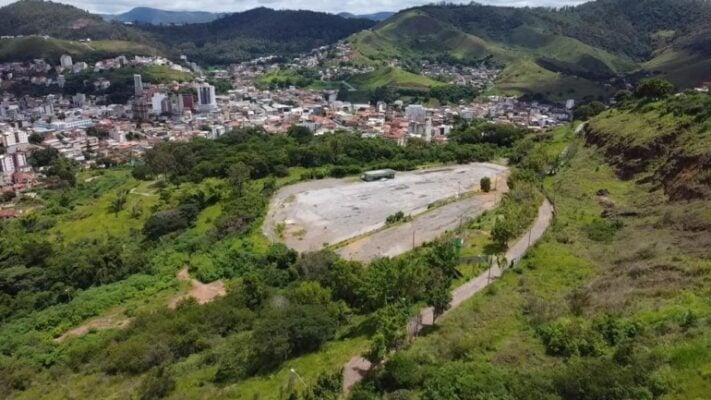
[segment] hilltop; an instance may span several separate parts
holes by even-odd
[[[136,7],[124,13],[118,14],[105,14],[101,16],[108,21],[116,21],[128,23],[140,23],[156,25],[183,24],[198,23],[205,23],[213,21],[225,15],[224,13],[215,13],[199,11],[172,11],[146,7]]]
[[[382,12],[378,12],[369,14],[355,14],[347,12],[338,13],[338,15],[347,18],[362,18],[380,22],[389,18],[395,14],[395,12],[387,11]]]
[[[375,22],[364,19],[345,18],[331,14],[308,11],[276,10],[265,8],[259,8],[232,14],[205,24],[194,24],[179,26],[141,27],[146,31],[154,35],[162,42],[202,64],[223,64],[268,55],[286,56],[308,51],[316,47],[330,44],[362,30],[373,26]]]
[[[21,0],[0,8],[0,35],[5,36],[30,35],[47,35],[56,38],[74,40],[89,38],[93,40],[107,39],[116,40],[126,40],[138,42],[148,42],[149,38],[141,32],[119,24],[106,22],[101,17],[72,6],[43,0]]]
[[[356,35],[351,39],[357,51],[367,59],[383,62],[394,58],[443,60],[471,64],[485,62],[505,66],[501,90],[520,93],[539,93],[555,98],[578,97],[586,94],[596,96],[605,93],[604,83],[633,74],[658,72],[680,85],[689,86],[711,79],[708,67],[709,54],[711,3],[703,0],[646,0],[635,2],[619,0],[598,0],[575,7],[557,9],[500,7],[475,4],[465,5],[431,5],[404,10],[373,28]]]

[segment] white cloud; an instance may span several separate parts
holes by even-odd
[[[169,10],[182,10],[219,12],[242,11],[261,6],[280,9],[305,9],[329,12],[337,12],[346,11],[354,13],[367,13],[381,11],[394,11],[414,6],[431,3],[432,0],[334,0],[203,0],[199,1],[189,0],[65,0],[60,1],[92,12],[103,13],[115,13],[124,12],[138,6],[152,7]],[[580,4],[585,0],[480,0],[479,3],[506,6],[558,6]],[[14,2],[11,0],[0,0],[0,4],[4,5]],[[450,0],[450,2],[463,3],[469,3],[469,0],[464,1]]]

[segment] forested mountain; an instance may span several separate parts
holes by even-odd
[[[203,23],[211,22],[225,15],[223,13],[215,13],[199,11],[174,11],[164,10],[147,7],[136,7],[124,13],[118,14],[106,14],[101,16],[108,21],[115,21],[132,23],[136,22],[141,23],[157,25]]]
[[[167,27],[144,26],[143,29],[153,34],[161,41],[168,44],[192,59],[202,63],[227,63],[263,55],[277,55],[284,56],[309,50],[316,47],[332,43],[374,25],[373,20],[345,18],[331,14],[308,11],[292,11],[288,10],[278,11],[266,8],[258,8],[244,12],[232,14],[209,23]]]
[[[676,83],[685,85],[711,79],[711,70],[700,68],[694,73],[677,74],[670,62],[683,59],[686,67],[707,62],[710,36],[711,4],[708,0],[644,0],[640,1],[612,0],[597,0],[578,6],[558,9],[499,7],[475,4],[463,5],[431,5],[405,10],[378,25],[374,30],[361,32],[353,40],[362,55],[373,60],[387,60],[395,57],[408,59],[427,58],[478,62],[485,60],[507,66],[501,82],[504,89],[545,92],[568,90],[632,73],[641,69],[644,62],[656,61],[647,68],[661,71]],[[576,84],[571,77],[581,81]]]
[[[374,21],[358,18],[345,18],[331,14],[307,11],[279,11],[263,8],[228,15],[208,23],[198,23],[175,26],[154,26],[149,24],[128,26],[122,23],[104,21],[101,17],[68,5],[40,0],[21,0],[10,5],[0,8],[0,35],[48,35],[54,38],[73,40],[89,38],[94,41],[110,39],[134,42],[154,47],[169,55],[187,54],[190,59],[202,64],[222,64],[269,55],[288,56],[337,41],[374,25]],[[159,10],[139,9],[138,17],[156,22],[164,20],[165,14]],[[35,54],[23,54],[24,59]],[[43,50],[38,56],[48,52]]]
[[[57,38],[74,40],[88,38],[95,40],[99,39],[128,40],[145,43],[149,40],[144,33],[130,28],[118,23],[111,23],[104,21],[101,17],[68,5],[42,0],[22,0],[0,8],[0,35],[29,35],[36,34],[47,35]]]

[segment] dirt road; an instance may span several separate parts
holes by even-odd
[[[514,243],[506,253],[506,259],[508,263],[520,260],[530,247],[536,243],[543,235],[550,225],[554,211],[552,204],[546,199],[539,208],[537,217],[531,229]],[[453,290],[450,308],[445,314],[456,308],[482,290],[502,275],[504,266],[494,266],[477,277],[460,286]],[[343,379],[343,388],[346,393],[367,374],[372,364],[360,356],[355,356],[344,366]],[[433,325],[433,309],[429,307],[421,310],[420,315],[422,326]]]

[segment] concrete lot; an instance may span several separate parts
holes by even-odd
[[[494,208],[497,203],[495,195],[490,194],[469,197],[457,202],[446,205],[430,211],[407,223],[399,224],[353,241],[335,251],[346,259],[368,262],[381,257],[393,257],[404,253],[427,242],[433,241],[445,232],[456,230],[461,222],[475,217],[485,211]]]
[[[492,178],[492,185],[505,186],[505,179],[508,169],[500,165],[485,163],[470,164],[407,172],[399,172],[395,179],[372,182],[363,182],[357,179],[331,179],[301,183],[283,188],[273,198],[262,230],[271,239],[285,242],[289,246],[299,251],[314,251],[323,248],[325,244],[336,244],[365,234],[383,227],[388,216],[400,211],[408,215],[415,215],[425,212],[430,204],[468,192],[478,190],[480,179],[485,176]],[[478,207],[474,199],[467,199],[464,205],[456,207],[446,206],[446,211],[434,215],[449,216],[456,215],[457,222],[463,211],[473,211]],[[451,225],[441,220],[431,222],[431,227],[440,232]],[[411,246],[411,237],[406,242]]]

